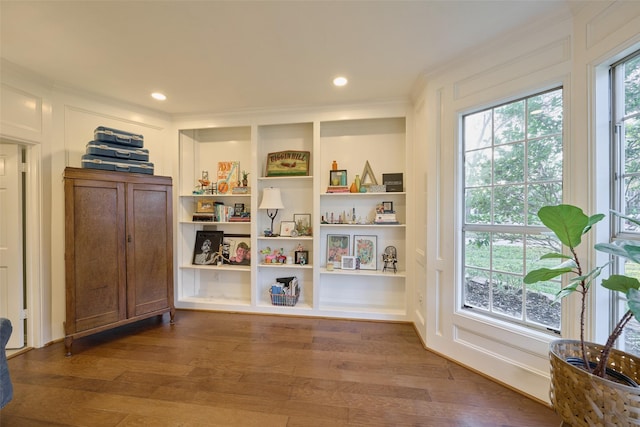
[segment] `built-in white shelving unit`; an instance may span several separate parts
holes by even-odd
[[[409,276],[407,269],[407,237],[411,231],[407,222],[408,204],[406,186],[409,181],[407,167],[408,145],[406,117],[402,114],[380,115],[348,119],[326,119],[327,113],[322,113],[320,119],[257,123],[247,119],[247,125],[240,125],[186,128],[179,131],[180,157],[177,237],[178,245],[177,255],[176,308],[186,308],[370,319],[408,320]],[[221,230],[226,234],[247,235],[251,243],[251,265],[196,265],[192,264],[196,233],[200,230]],[[347,170],[349,186],[358,174],[362,176],[367,160],[378,184],[383,184],[383,173],[403,173],[405,189],[395,192],[327,193],[329,175],[334,159],[341,170]],[[201,195],[192,194],[204,169],[214,181],[219,161],[239,161],[241,170],[248,170],[250,193],[239,195]],[[349,256],[354,255],[354,243],[359,235],[375,243],[375,266],[368,265],[368,269],[351,270],[338,268],[327,269],[328,239],[332,235],[349,236]],[[281,221],[292,221],[297,214],[311,215],[311,235],[267,236],[272,220],[259,208],[264,188],[280,188],[284,207],[275,216],[273,233],[279,234]],[[266,177],[267,154],[286,150],[309,151],[311,158],[308,176]],[[251,222],[205,222],[192,220],[199,200],[205,197],[227,205],[242,203],[251,214]],[[269,292],[278,277],[297,277],[301,292],[296,306],[273,306]],[[276,250],[291,258],[299,248],[309,253],[304,263],[267,263],[263,252]],[[392,204],[398,224],[374,224],[376,207],[383,203]],[[398,260],[395,270],[383,271],[382,252],[391,245],[395,248]],[[367,178],[362,183],[366,188],[371,182]],[[332,215],[335,223],[327,223]]]

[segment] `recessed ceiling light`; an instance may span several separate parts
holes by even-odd
[[[334,78],[333,83],[336,86],[345,86],[348,82],[347,78],[341,76],[339,77]]]
[[[154,98],[154,99],[162,101],[166,100],[167,98],[164,94],[157,92],[155,92],[150,95]]]

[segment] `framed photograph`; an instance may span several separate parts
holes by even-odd
[[[346,186],[348,181],[347,180],[347,170],[330,170],[330,180],[329,185],[332,186]]]
[[[299,236],[312,236],[311,219],[311,214],[294,214],[293,217],[295,224],[295,228]]]
[[[343,256],[341,260],[341,268],[345,270],[354,270],[356,267],[356,257],[354,256]]]
[[[295,231],[296,229],[296,223],[293,221],[281,221],[280,228],[280,236],[287,237],[289,237],[297,235]]]
[[[309,251],[304,250],[306,251],[295,251],[295,264],[305,265],[309,263]]]
[[[192,263],[196,265],[212,265],[217,263],[220,258],[218,255],[223,242],[223,231],[197,231],[196,236],[194,250],[194,254]]]
[[[327,235],[327,263],[334,262],[341,262],[342,257],[350,255],[350,235]]]
[[[244,203],[235,203],[234,206],[234,216],[241,216],[241,215],[244,211]]]
[[[251,265],[251,236],[248,234],[224,234],[223,241],[223,247],[222,252],[225,264],[238,265]]]
[[[354,235],[354,240],[353,255],[360,260],[360,269],[365,270],[377,270],[377,236],[373,235]]]
[[[215,204],[213,199],[209,199],[203,198],[202,199],[198,199],[197,202],[196,213],[214,213],[214,208]]]
[[[384,213],[389,213],[393,212],[393,202],[391,201],[382,201]]]

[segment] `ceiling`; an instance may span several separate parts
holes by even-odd
[[[401,1],[397,0],[379,1],[181,1],[14,1],[0,0],[0,54],[3,60],[36,73],[57,86],[81,90],[174,115],[208,113],[406,100],[423,76],[480,45],[536,20],[568,14],[570,3],[564,0],[528,1]],[[347,87],[335,88],[330,81],[339,74],[349,78]],[[165,102],[154,101],[149,95],[159,90],[169,97]]]

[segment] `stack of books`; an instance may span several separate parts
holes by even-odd
[[[347,186],[328,186],[326,193],[349,193],[349,187]]]
[[[376,216],[374,222],[376,224],[398,224],[397,218],[395,212],[387,212],[383,213],[376,213]]]

